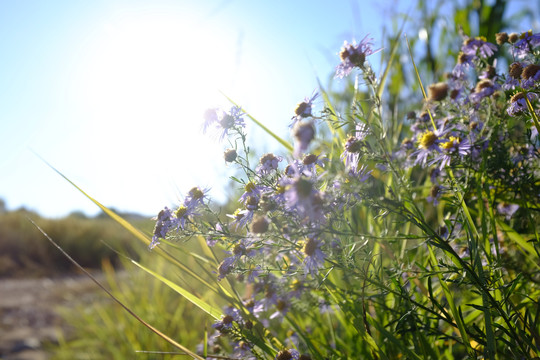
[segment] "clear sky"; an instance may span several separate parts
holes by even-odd
[[[225,93],[273,130],[285,137],[294,106],[317,87],[317,76],[325,83],[339,61],[338,53],[344,40],[361,40],[367,32],[377,39],[381,39],[382,25],[398,1],[327,1],[287,0],[277,1],[236,0],[78,1],[0,1],[0,195],[10,209],[25,207],[50,217],[60,217],[78,209],[92,216],[99,210],[34,155],[34,151],[104,204],[122,210],[154,215],[164,206],[174,205],[193,186],[211,187],[215,198],[223,200],[229,172],[222,159],[222,145],[201,134],[202,115],[207,108],[228,104],[220,92]],[[251,144],[260,152],[279,147],[259,140]]]

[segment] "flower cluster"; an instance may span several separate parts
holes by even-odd
[[[508,226],[521,214],[532,220],[540,202],[538,132],[540,66],[535,48],[540,44],[539,34],[524,33],[516,39],[512,34],[497,34],[497,46],[481,38],[465,38],[454,68],[443,81],[429,86],[426,100],[399,125],[400,132],[389,137],[390,128],[377,100],[369,113],[355,106],[343,116],[326,108],[317,114],[314,101],[318,93],[305,98],[292,112],[291,136],[295,144],[290,154],[267,153],[260,156],[257,165],[252,167],[240,108],[234,107],[228,112],[214,108],[205,114],[204,130],[213,129],[221,140],[227,138],[231,146],[224,154],[225,161],[243,172],[233,179],[238,186],[238,208],[225,216],[209,208],[205,191],[194,187],[175,211],[165,208],[157,217],[151,247],[157,246],[163,238],[179,239],[202,235],[209,246],[224,248],[214,272],[218,284],[228,283],[238,287],[238,298],[228,295],[222,318],[216,320],[210,343],[222,342],[229,351],[213,355],[260,359],[264,353],[279,359],[308,359],[316,351],[318,358],[355,357],[356,351],[374,355],[378,349],[362,343],[377,330],[378,337],[398,342],[397,338],[426,325],[426,336],[446,341],[458,327],[461,339],[468,335],[486,343],[478,333],[483,326],[462,327],[463,316],[444,309],[451,293],[441,283],[447,278],[474,288],[471,293],[486,291],[488,286],[501,288],[505,273],[500,271],[509,237],[525,247],[527,260],[534,256],[531,243],[539,238],[529,234],[529,243]],[[372,39],[366,37],[360,43],[344,44],[335,76],[342,79],[358,69],[368,77],[367,86],[375,86],[377,82],[366,58],[374,53]],[[506,74],[497,69],[495,54],[506,49],[517,61],[510,64]],[[394,332],[373,326],[370,319],[380,316]],[[406,350],[397,347],[380,358],[401,358]],[[519,226],[532,234],[539,234],[535,226],[523,221]],[[472,322],[481,314],[475,304],[466,320]],[[400,302],[408,304],[394,313],[391,307]],[[439,330],[442,323],[449,323],[449,330]],[[333,323],[338,320],[345,330]],[[325,123],[331,129],[320,129]]]

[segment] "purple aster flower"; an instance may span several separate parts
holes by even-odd
[[[326,256],[321,249],[321,243],[319,240],[309,237],[305,243],[302,250],[305,256],[304,262],[305,268],[305,274],[310,273],[315,278],[319,269],[323,267]]]
[[[268,317],[270,318],[268,319],[273,319],[278,318],[283,319],[284,317],[288,312],[291,308],[291,304],[289,300],[285,298],[281,297],[283,298],[278,298],[276,303],[275,305],[276,311]]]
[[[256,170],[258,174],[262,175],[266,175],[273,171],[277,170],[279,162],[281,162],[283,158],[279,157],[278,157],[271,153],[267,153],[262,156],[259,161],[259,164]]]
[[[258,185],[250,181],[244,187],[244,192],[240,198],[239,197],[239,201],[245,205],[250,197],[253,198],[260,199],[262,195],[263,192],[269,191],[270,190],[266,187],[262,185]]]
[[[510,220],[514,213],[519,209],[519,205],[515,204],[511,204],[506,202],[502,202],[497,205],[497,209],[499,213],[505,216],[506,220]]]
[[[434,153],[440,153],[441,151],[439,144],[445,140],[440,139],[444,132],[439,130],[434,131],[427,131],[422,134],[419,138],[418,142],[419,146],[418,149],[411,154],[411,158],[417,158],[414,162],[415,166],[419,164],[423,167],[426,165],[428,156]]]
[[[336,73],[335,77],[342,78],[349,75],[355,67],[359,68],[363,68],[367,56],[371,55],[379,51],[381,49],[374,51],[372,50],[373,42],[372,44],[373,38],[368,38],[368,34],[358,45],[354,40],[352,44],[348,44],[346,40],[340,53],[340,57],[342,62],[336,67]]]
[[[444,189],[445,188],[439,185],[433,185],[430,191],[430,195],[426,198],[427,201],[431,203],[435,206],[438,205],[439,201]]]
[[[315,137],[315,127],[312,121],[300,121],[295,123],[293,130],[292,130],[295,142],[294,156],[299,157],[301,153],[305,152],[311,142]]]
[[[242,209],[238,209],[232,214],[227,214],[227,216],[233,219],[232,223],[231,223],[235,228],[237,230],[246,226],[252,221],[254,215],[254,211],[252,210],[247,209],[241,210]]]
[[[204,205],[204,200],[207,196],[208,189],[202,189],[198,187],[193,187],[188,193],[188,194],[184,200],[184,205],[187,207],[193,207],[199,205]]]
[[[530,30],[529,32],[522,33],[520,37],[520,40],[513,44],[511,52],[514,57],[520,59],[524,58],[531,53],[533,49],[540,45],[540,33],[533,34]]]
[[[215,322],[212,326],[221,333],[225,332],[233,327],[233,322],[241,323],[241,316],[239,310],[229,306],[229,307],[225,308],[224,314],[220,320]]]
[[[297,350],[293,349],[286,349],[281,351],[276,355],[275,360],[299,360],[300,356],[300,354]]]
[[[152,240],[149,246],[150,250],[159,244],[160,244],[159,240],[160,238],[164,239],[167,234],[170,230],[170,229],[174,227],[174,223],[172,211],[166,206],[163,210],[161,210],[156,218],[153,218],[153,220],[157,220],[154,229]]]
[[[295,111],[295,116],[291,117],[293,121],[291,125],[292,126],[298,121],[303,119],[304,118],[311,117],[313,116],[312,112],[313,104],[314,100],[318,97],[318,93],[314,91],[313,95],[309,98],[307,97],[303,99],[305,100],[301,102],[296,106]]]
[[[458,56],[458,61],[453,70],[452,73],[456,78],[460,79],[464,78],[466,73],[470,68],[475,66],[474,65],[473,61],[475,56],[461,52],[460,52]]]
[[[450,136],[445,142],[441,142],[440,147],[443,151],[439,155],[434,157],[428,164],[431,165],[438,163],[440,163],[439,169],[442,170],[451,163],[452,157],[458,156],[462,158],[470,153],[471,149],[470,143],[468,139],[463,139],[458,137]]]
[[[532,64],[525,67],[522,72],[521,75],[522,80],[521,81],[521,87],[525,89],[529,89],[535,86],[537,81],[540,80],[540,65],[539,65]]]
[[[510,105],[507,110],[508,115],[515,116],[519,114],[528,113],[529,109],[526,101],[524,92],[520,92],[512,96],[510,100]],[[538,95],[534,93],[527,93],[528,98],[531,103],[538,98]]]
[[[475,88],[473,93],[470,94],[469,98],[471,102],[477,104],[484,98],[492,95],[499,87],[499,85],[487,79],[485,79],[478,82]]]
[[[465,40],[463,44],[461,49],[464,54],[470,55],[477,56],[481,58],[487,58],[493,55],[496,50],[497,52],[497,46],[493,44],[488,42],[482,37],[477,37],[475,38],[469,38]]]
[[[224,139],[224,137],[228,135],[230,130],[240,127],[246,127],[242,117],[244,114],[239,106],[233,106],[228,113],[216,108],[207,110],[204,115],[203,134],[210,130],[211,130],[217,135],[220,141]]]
[[[314,183],[309,179],[303,176],[297,176],[287,187],[285,193],[285,197],[288,209],[296,211],[302,219],[307,219],[313,222],[324,222],[323,201],[322,194],[316,189]]]

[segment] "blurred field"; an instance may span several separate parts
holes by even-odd
[[[46,219],[33,212],[22,210],[15,211],[0,211],[0,278],[38,277],[67,275],[76,272],[73,266],[58,250],[53,247],[31,223],[28,219],[31,219],[56,241],[59,245],[84,267],[90,269],[100,269],[103,260],[108,260],[115,266],[119,264],[118,257],[114,250],[119,251],[132,257],[138,258],[137,247],[144,248],[142,244],[136,241],[130,233],[106,216],[99,216],[92,218],[86,217],[79,213],[74,213],[64,218],[56,219]],[[120,214],[138,228],[146,232],[151,232],[154,222],[149,218],[132,214]]]

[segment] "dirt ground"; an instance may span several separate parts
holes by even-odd
[[[0,279],[0,360],[45,360],[51,356],[44,347],[45,343],[49,349],[55,345],[63,332],[64,336],[69,333],[69,325],[62,320],[57,311],[59,307],[91,302],[102,295],[96,284],[85,275],[80,275],[61,278],[27,279]]]

